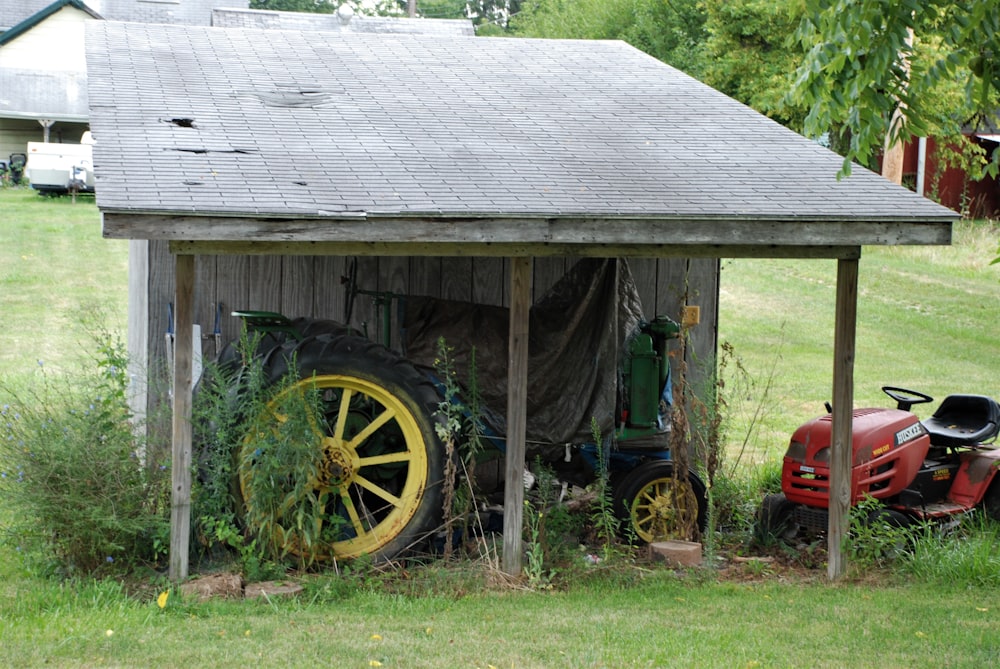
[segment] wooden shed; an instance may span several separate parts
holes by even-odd
[[[181,487],[190,459],[190,323],[213,324],[221,303],[223,338],[237,334],[229,309],[252,308],[337,318],[343,309],[340,278],[350,257],[359,256],[359,273],[370,290],[445,296],[511,307],[507,472],[523,470],[523,425],[527,311],[532,301],[578,257],[628,257],[633,264],[647,313],[678,313],[683,299],[703,308],[697,346],[706,357],[714,353],[719,258],[749,256],[817,258],[838,261],[837,339],[834,366],[834,461],[843,465],[833,490],[844,489],[851,426],[853,345],[858,259],[864,244],[949,244],[954,213],[861,169],[838,181],[840,157],[622,42],[503,39],[220,29],[102,22],[87,28],[89,91],[100,209],[105,237],[130,239],[130,349],[148,364],[162,357],[165,331],[176,332],[174,439],[175,494]],[[520,499],[508,492],[505,566],[520,571]],[[175,535],[184,535],[189,512],[182,495],[175,495]],[[171,558],[171,575],[187,575],[186,551]],[[831,528],[846,521],[846,493],[839,514],[831,508]]]

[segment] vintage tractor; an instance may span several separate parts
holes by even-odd
[[[318,507],[324,546],[310,548],[312,557],[341,559],[367,555],[382,561],[424,544],[442,525],[442,485],[447,457],[439,432],[443,406],[456,401],[467,407],[467,398],[446,398],[446,385],[434,363],[442,336],[449,345],[459,368],[474,344],[482,410],[476,418],[485,441],[501,455],[505,446],[502,399],[506,397],[506,309],[429,299],[385,295],[380,297],[406,302],[401,321],[401,353],[372,341],[342,323],[329,320],[290,319],[269,312],[235,312],[258,337],[250,355],[240,354],[235,343],[224,348],[218,359],[236,397],[248,369],[258,364],[264,385],[282,389],[266,409],[248,418],[249,431],[262,435],[286,422],[287,412],[278,405],[282,397],[305,392],[318,399],[320,417],[310,422],[321,462],[314,477],[298,487]],[[612,261],[582,261],[532,311],[532,359],[538,356],[538,377],[529,381],[528,464],[542,462],[568,485],[584,486],[606,471],[613,486],[614,508],[636,538],[645,541],[668,538],[704,525],[706,512],[705,485],[693,471],[675,472],[669,449],[671,378],[668,344],[681,332],[678,324],[665,316],[643,321],[630,277]],[[246,439],[236,446],[240,489],[245,494],[267,456],[257,441]],[[267,527],[271,539],[294,554],[299,548],[294,527]],[[592,416],[601,423],[602,444],[593,443]],[[359,291],[348,276],[348,304]],[[578,331],[567,331],[568,323],[578,323]]]
[[[1000,431],[1000,407],[994,399],[980,395],[949,395],[928,420],[920,421],[910,410],[913,405],[934,401],[929,395],[887,385],[881,389],[898,404],[896,409],[866,408],[854,410],[850,496],[852,506],[869,496],[884,505],[874,514],[882,521],[895,526],[906,526],[918,521],[942,521],[981,506],[989,516],[1000,521],[1000,449],[993,445]],[[791,540],[801,533],[814,535],[828,530],[832,414],[813,419],[795,431],[783,459],[782,493],[766,496],[758,514],[758,537]]]

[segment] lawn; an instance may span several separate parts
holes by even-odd
[[[162,575],[151,573],[125,586],[117,581],[55,580],[42,576],[2,534],[10,519],[0,502],[0,666],[175,666],[496,667],[983,667],[1000,665],[1000,607],[996,577],[981,581],[939,578],[910,582],[889,572],[853,573],[844,583],[827,584],[824,569],[790,571],[769,562],[730,563],[726,568],[677,573],[642,561],[589,567],[582,564],[565,573],[554,590],[538,592],[497,584],[496,574],[481,566],[411,568],[386,579],[363,573],[303,576],[304,594],[289,600],[199,603],[171,594],[162,610],[155,596],[169,587]],[[887,405],[880,384],[908,386],[939,397],[960,391],[1000,396],[1000,344],[996,336],[1000,306],[1000,266],[989,266],[1000,238],[996,224],[960,223],[953,247],[865,248],[861,262],[856,393],[859,404]],[[127,243],[101,239],[99,217],[92,199],[43,198],[28,190],[0,190],[0,324],[0,394],[32,385],[40,369],[72,369],[87,358],[87,328],[80,316],[98,313],[110,329],[125,333]],[[819,412],[831,393],[835,261],[742,260],[723,260],[719,339],[730,342],[749,374],[747,383],[728,385],[730,451],[737,452],[755,407],[765,408],[760,430],[751,433],[748,448],[755,462],[778,459],[794,426]]]

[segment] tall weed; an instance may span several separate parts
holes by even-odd
[[[14,519],[2,538],[11,542],[40,570],[61,575],[117,573],[164,558],[169,545],[169,462],[147,457],[141,427],[134,424],[127,400],[128,385],[127,360],[123,343],[104,329],[94,336],[93,367],[77,373],[50,373],[40,360],[36,383],[27,390],[3,392],[11,397],[0,410],[0,491]]]

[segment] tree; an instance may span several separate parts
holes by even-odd
[[[849,174],[852,159],[867,165],[889,137],[889,144],[919,136],[959,137],[963,126],[976,127],[997,115],[1000,72],[996,57],[1000,52],[1000,15],[997,0],[807,0],[807,10],[795,36],[806,52],[791,92],[792,99],[809,107],[803,130],[811,136],[842,132],[846,140],[843,173]],[[990,163],[980,156],[979,165],[995,177],[1000,167],[1000,152],[995,152]],[[893,119],[894,112],[901,106],[907,111]]]
[[[705,53],[706,66],[701,77],[704,82],[764,114],[797,131],[801,130],[807,109],[786,96],[803,55],[791,40],[804,12],[804,0],[709,0],[703,3],[707,11],[706,23],[707,39],[701,47]]]
[[[620,39],[667,63],[698,78],[704,67],[704,53],[701,47],[706,38],[704,3],[700,0],[524,0],[518,13],[510,21],[511,32],[517,36],[532,37],[578,39]]]

